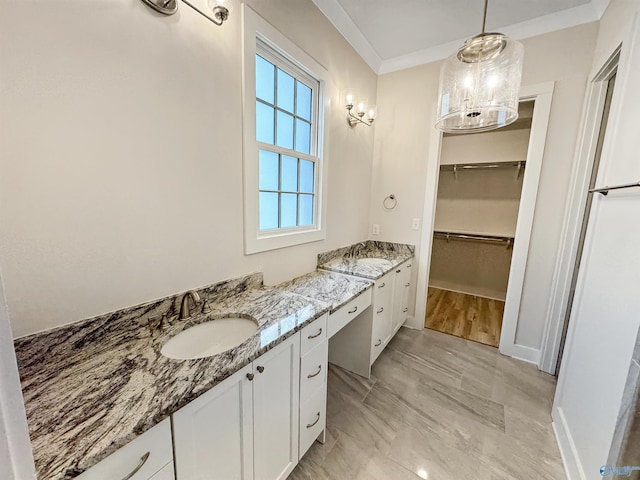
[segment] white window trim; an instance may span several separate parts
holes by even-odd
[[[252,254],[326,239],[327,181],[328,163],[324,153],[328,138],[328,110],[330,95],[329,76],[327,70],[282,34],[250,8],[243,4],[243,140],[244,144],[243,165],[244,187],[244,226],[245,254]],[[260,144],[256,141],[255,80],[255,68],[256,42],[257,37],[263,42],[277,51],[310,75],[319,80],[317,123],[317,152],[318,162],[316,170],[317,180],[316,187],[315,224],[312,228],[302,227],[264,232],[259,231],[259,200],[258,149]],[[301,154],[300,158],[307,157]]]

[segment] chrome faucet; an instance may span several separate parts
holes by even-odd
[[[182,299],[179,317],[179,321],[185,319],[191,316],[189,308],[189,303],[188,301],[190,297],[193,300],[194,306],[197,306],[197,303],[200,302],[200,297],[198,293],[194,290],[190,290],[184,294]]]

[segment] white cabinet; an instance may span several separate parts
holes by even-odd
[[[178,480],[206,479],[211,480],[268,480],[285,479],[297,464],[298,450],[300,335],[296,334],[288,339],[187,405],[173,415],[175,459]]]
[[[323,333],[318,334],[322,326],[327,324],[326,315],[311,324],[302,331],[301,342],[305,343],[305,338],[313,341],[313,348],[302,352],[300,360],[300,394],[299,439],[299,459],[303,456],[316,439],[322,434],[326,426],[327,369],[328,365],[328,345],[326,329],[322,330]]]
[[[392,337],[404,323],[408,317],[410,292],[411,286],[412,270],[413,258],[396,267],[395,272],[393,303],[392,332]]]
[[[120,479],[143,480],[174,480],[174,475],[170,420],[167,418],[77,477],[80,480],[107,480]]]
[[[254,480],[267,480],[286,479],[298,462],[299,383],[300,347],[300,335],[296,334],[292,337],[254,361],[253,400],[254,468]]]
[[[371,341],[371,348],[370,363],[373,364],[387,344],[391,337],[392,329],[392,320],[393,296],[395,276],[395,271],[391,271],[379,279],[375,281],[372,306],[373,310],[373,321]]]
[[[253,388],[248,376],[253,374],[253,365],[248,365],[239,371],[173,414],[173,426],[176,472],[179,480],[201,479],[249,480],[253,478]]]

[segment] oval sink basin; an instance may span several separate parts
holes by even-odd
[[[161,353],[168,358],[184,360],[189,359],[200,359],[218,354],[237,346],[256,333],[258,326],[255,321],[245,318],[220,318],[196,325],[185,330],[173,337],[162,346]]]
[[[377,258],[361,258],[357,260],[356,261],[357,264],[366,265],[382,266],[386,266],[390,265],[391,262],[385,259]]]

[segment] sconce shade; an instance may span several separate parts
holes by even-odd
[[[458,51],[445,60],[441,70],[437,120],[436,128],[448,133],[470,133],[491,130],[508,125],[518,119],[518,108],[524,50],[522,44],[499,33],[483,33],[469,39]]]

